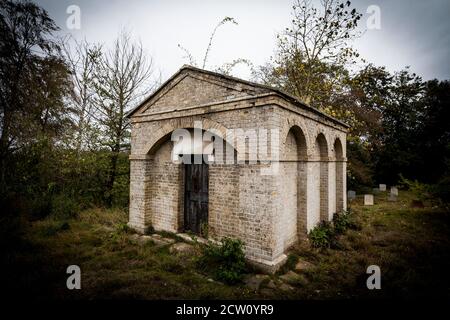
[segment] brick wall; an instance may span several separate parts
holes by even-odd
[[[277,175],[262,175],[261,170],[271,165],[264,162],[248,163],[250,154],[233,154],[243,162],[236,164],[211,163],[209,169],[209,209],[208,228],[210,237],[217,239],[227,236],[243,240],[247,259],[273,268],[285,258],[284,254],[287,248],[299,241],[304,241],[307,230],[311,230],[321,219],[330,219],[333,213],[346,206],[345,128],[329,119],[294,105],[278,96],[264,95],[267,91],[247,85],[199,74],[180,74],[132,117],[132,142],[130,182],[130,226],[142,232],[148,227],[175,232],[183,231],[184,172],[183,165],[171,162],[171,152],[173,144],[170,140],[170,133],[177,128],[193,128],[196,121],[201,121],[204,130],[215,130],[222,133],[227,129],[280,129],[280,169]],[[336,145],[336,139],[344,144]],[[222,156],[216,154],[216,160]]]

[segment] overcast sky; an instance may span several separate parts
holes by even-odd
[[[210,36],[215,25],[226,16],[233,17],[239,25],[227,24],[219,29],[215,37],[207,68],[211,69],[237,58],[247,58],[257,66],[267,61],[274,52],[276,41],[276,33],[289,26],[291,20],[292,0],[158,0],[42,0],[36,2],[44,7],[60,27],[62,33],[71,33],[77,38],[85,38],[92,42],[100,42],[109,46],[122,28],[130,30],[136,38],[141,40],[148,54],[153,56],[156,66],[162,73],[162,79],[166,79],[188,61],[183,58],[184,54],[176,45],[180,44],[189,50],[200,64]],[[354,41],[354,46],[366,60],[377,65],[383,65],[393,72],[409,65],[411,69],[425,79],[450,79],[450,0],[433,0],[429,1],[411,0],[390,1],[376,0],[360,0],[351,2],[363,15],[361,26],[366,28],[366,22],[370,14],[365,12],[370,5],[378,5],[381,13],[381,28],[366,31],[362,37]],[[70,5],[78,5],[81,11],[80,30],[68,30],[66,22],[69,15],[66,11]],[[248,78],[250,73],[244,66],[232,73],[236,76]]]

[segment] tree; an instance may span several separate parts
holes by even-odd
[[[394,73],[389,91],[388,99],[381,109],[382,115],[381,121],[382,131],[378,134],[379,145],[375,145],[373,150],[375,154],[377,180],[389,183],[394,183],[398,180],[400,172],[408,178],[416,175],[418,170],[422,167],[419,163],[421,150],[417,150],[417,143],[414,139],[415,133],[420,129],[420,115],[422,112],[422,107],[420,102],[423,97],[424,91],[424,86],[421,78],[407,69]]]
[[[271,62],[262,67],[256,72],[255,76],[267,84],[278,87],[298,97],[317,108],[321,108],[332,105],[333,94],[338,94],[341,90],[343,80],[347,77],[346,65],[359,55],[349,46],[349,41],[359,35],[356,29],[361,16],[356,10],[350,8],[350,0],[344,3],[334,0],[322,0],[320,10],[313,6],[310,0],[297,0],[293,6],[293,18],[291,27],[286,28],[284,32],[277,35],[278,45],[275,57]]]
[[[90,147],[94,144],[94,120],[93,118],[95,89],[94,91],[95,73],[96,67],[101,57],[102,53],[100,45],[88,43],[86,40],[80,41],[73,39],[66,39],[62,45],[64,56],[70,69],[73,86],[70,96],[69,102],[74,125],[73,131],[73,135],[70,140],[77,153]],[[72,40],[73,45],[70,44],[69,40]]]
[[[448,185],[450,180],[450,127],[448,124],[450,117],[450,80],[440,81],[435,79],[425,83],[424,96],[421,102],[422,106],[419,116],[420,127],[413,139],[416,143],[416,149],[423,157],[424,168],[420,170],[421,176],[417,178],[423,181],[434,183],[446,179]]]
[[[106,183],[105,198],[107,205],[112,205],[112,192],[117,174],[117,164],[120,152],[129,145],[129,124],[124,117],[126,113],[146,95],[154,89],[158,83],[152,77],[154,73],[153,66],[153,60],[146,57],[140,43],[133,43],[128,33],[121,31],[111,50],[103,54],[98,63],[95,73],[95,87],[96,91],[95,104],[95,118],[101,129],[101,144],[110,150],[108,175]]]
[[[68,75],[65,63],[59,56],[59,48],[56,42],[51,38],[51,34],[58,29],[54,22],[43,9],[28,1],[17,1],[1,0],[0,5],[0,127],[1,131],[0,142],[0,184],[3,192],[6,185],[5,175],[9,157],[20,148],[44,135],[55,134],[64,122],[63,101],[67,88],[68,83],[66,80]]]

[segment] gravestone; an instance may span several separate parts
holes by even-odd
[[[373,205],[374,203],[374,196],[371,194],[365,194],[364,197],[364,205]]]
[[[348,190],[347,195],[348,200],[354,200],[356,197],[356,192],[353,190]]]
[[[398,188],[396,187],[391,187],[390,190],[390,194],[396,196],[398,196]]]
[[[379,190],[382,191],[386,191],[386,184],[379,184]]]
[[[397,195],[395,195],[391,193],[390,195],[389,193],[388,201],[392,202],[396,202],[397,200]]]

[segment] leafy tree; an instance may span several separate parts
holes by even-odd
[[[1,0],[0,5],[0,125],[1,130],[0,145],[0,184],[3,192],[7,184],[6,178],[7,168],[13,163],[11,157],[13,153],[41,139],[55,138],[67,121],[64,111],[64,98],[68,90],[68,73],[65,63],[59,56],[59,47],[50,34],[58,30],[54,22],[43,9],[28,1],[17,1]]]
[[[389,89],[388,100],[381,108],[382,116],[381,122],[382,130],[378,136],[380,144],[374,146],[377,180],[389,183],[395,183],[399,178],[398,174],[402,173],[406,177],[411,177],[417,174],[417,169],[421,169],[420,160],[420,155],[421,151],[417,149],[417,141],[414,141],[415,132],[420,128],[419,116],[422,111],[421,100],[423,96],[424,90],[422,79],[407,69],[394,74],[391,85]]]
[[[445,180],[450,180],[450,127],[448,123],[450,116],[450,80],[439,81],[435,79],[425,83],[425,91],[423,99],[421,101],[422,106],[421,111],[417,117],[421,125],[412,140],[420,142],[416,148],[417,152],[420,152],[423,157],[422,161],[425,166],[424,170],[420,170],[421,176],[416,177],[423,181],[428,182],[437,182]]]
[[[317,108],[323,108],[332,105],[333,95],[339,93],[342,89],[342,82],[348,75],[345,65],[352,62],[358,55],[349,45],[349,41],[359,35],[356,29],[361,16],[356,10],[350,8],[350,0],[345,3],[333,0],[322,0],[320,8],[315,8],[310,0],[297,0],[293,6],[293,18],[291,26],[277,36],[278,40],[278,45],[275,58],[256,72],[255,76],[267,84],[281,88]]]

